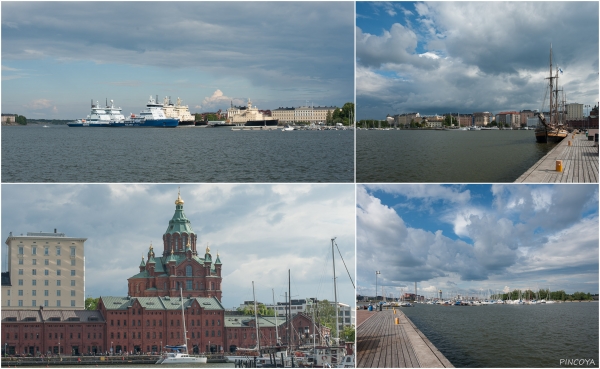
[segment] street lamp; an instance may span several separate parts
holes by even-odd
[[[113,354],[113,343],[111,340],[111,351],[110,349],[111,353],[110,351],[111,357]]]
[[[375,297],[375,301],[377,301],[377,277],[380,273],[381,275],[380,271],[376,271],[376,284]]]
[[[161,342],[160,349],[161,355],[162,353],[162,347],[163,349],[162,345],[162,341],[161,339],[160,344]]]

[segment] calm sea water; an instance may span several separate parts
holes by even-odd
[[[593,359],[597,368],[599,364],[599,303],[573,303],[526,305],[491,305],[478,307],[442,306],[420,304],[413,308],[401,308],[411,320],[448,359],[455,367],[551,367],[568,366],[560,364],[560,359]]]
[[[533,131],[440,131],[408,130],[386,131],[367,131],[359,130],[356,136],[356,172],[357,182],[441,182],[460,183],[485,182],[489,183],[500,182],[513,182],[551,149],[554,144],[540,144],[536,143]]]
[[[354,131],[232,131],[226,128],[177,128],[173,129],[147,128],[70,128],[66,126],[53,126],[49,128],[38,126],[19,127],[3,126],[2,131],[2,182],[233,182],[354,182]]]

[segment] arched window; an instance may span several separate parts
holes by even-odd
[[[191,265],[187,265],[186,268],[186,276],[191,277],[192,275],[192,267]]]

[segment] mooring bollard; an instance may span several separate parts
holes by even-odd
[[[563,165],[562,160],[556,160],[556,171],[558,172],[562,172],[563,170]]]
[[[568,142],[568,146],[572,146],[572,143],[570,139]]]
[[[393,314],[396,314],[396,311],[394,307],[393,312]]]
[[[395,325],[399,325],[399,318],[395,318]]]

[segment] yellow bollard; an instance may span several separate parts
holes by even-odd
[[[563,170],[563,165],[562,160],[557,160],[556,163],[556,171],[558,172],[562,172]]]
[[[395,318],[395,325],[399,325],[399,318]]]
[[[572,143],[570,139],[568,142],[568,146],[572,146]]]
[[[394,307],[393,312],[393,314],[396,314],[396,311]]]

